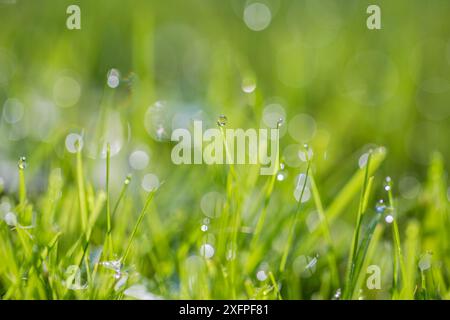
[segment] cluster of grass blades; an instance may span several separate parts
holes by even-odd
[[[59,167],[50,171],[46,193],[32,200],[27,197],[26,158],[20,158],[18,166],[19,181],[18,196],[3,194],[2,211],[7,198],[10,205],[0,225],[0,294],[2,299],[176,299],[180,298],[201,299],[440,299],[449,298],[449,274],[443,266],[450,262],[450,240],[447,232],[449,225],[449,209],[442,157],[437,154],[433,156],[426,185],[416,204],[420,209],[420,215],[406,218],[407,211],[402,209],[395,195],[395,183],[390,177],[384,180],[381,193],[384,198],[378,201],[379,170],[386,156],[384,147],[374,148],[365,154],[366,161],[329,201],[324,200],[324,179],[318,171],[310,147],[305,145],[305,153],[311,155],[297,174],[295,201],[285,195],[287,189],[292,196],[293,188],[281,187],[276,175],[266,177],[255,174],[259,168],[242,168],[232,165],[220,168],[226,198],[213,204],[215,217],[202,218],[202,228],[189,215],[189,210],[181,209],[165,220],[164,211],[154,204],[154,197],[171,189],[153,190],[134,199],[128,189],[132,181],[131,175],[126,176],[119,193],[113,196],[110,190],[111,164],[110,146],[106,145],[104,189],[94,190],[85,173],[81,146],[72,161],[75,169],[73,179],[63,176]],[[315,228],[308,228],[308,215],[312,211],[317,217]],[[277,158],[277,167],[284,171],[283,162]],[[303,201],[308,193],[312,196],[310,201]]]

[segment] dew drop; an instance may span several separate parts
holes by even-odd
[[[277,180],[280,181],[284,181],[286,178],[287,174],[285,172],[281,171],[277,173]]]
[[[390,224],[394,221],[394,217],[391,215],[387,215],[385,218],[386,223]]]
[[[200,248],[200,252],[201,256],[205,257],[205,258],[209,259],[213,257],[215,252],[214,248],[211,244],[205,243],[207,244],[203,244]]]
[[[277,128],[279,128],[283,125],[284,121],[283,118],[279,118],[277,122]]]
[[[385,191],[390,191],[391,189],[390,185],[386,185],[384,188]]]
[[[226,116],[224,115],[220,115],[217,121],[217,125],[220,127],[222,127],[226,126],[228,120]]]
[[[15,99],[10,99],[6,100],[3,106],[3,117],[6,122],[10,124],[14,124],[20,121],[22,118],[24,114],[24,108],[22,104],[19,100]]]
[[[341,297],[341,290],[339,287],[336,291],[336,292],[333,297],[333,300],[339,300]]]
[[[298,153],[298,157],[299,157],[301,161],[306,162],[312,159],[313,155],[313,152],[311,148],[304,148],[306,149],[305,151],[301,150]]]
[[[208,226],[204,224],[204,225],[201,226],[201,231],[206,232],[208,230]]]
[[[20,170],[24,170],[26,167],[27,166],[26,157],[22,156],[21,158],[20,156],[18,163],[18,167]]]
[[[270,24],[272,18],[272,14],[268,6],[262,3],[255,2],[255,3],[250,4],[245,8],[243,17],[244,21],[248,28],[254,31],[261,31],[267,28]]]
[[[252,93],[256,89],[256,85],[255,81],[251,78],[246,78],[244,79],[243,79],[241,87],[244,93]]]

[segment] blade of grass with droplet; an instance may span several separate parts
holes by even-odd
[[[79,202],[79,206],[81,218],[81,222],[82,228],[85,234],[87,229],[88,213],[88,205],[86,199],[86,192],[85,187],[84,176],[82,156],[81,148],[78,148],[77,155],[77,182]]]
[[[112,212],[112,217],[114,217],[116,213],[121,202],[125,195],[129,185],[131,181],[131,174],[128,174],[124,181],[122,185],[121,192],[120,190],[119,196],[114,206],[114,208]]]
[[[405,254],[405,267],[406,277],[403,283],[402,291],[400,292],[399,299],[405,300],[409,300],[414,299],[414,295],[416,279],[417,263],[417,252],[419,248],[419,242],[420,224],[416,221],[412,221],[408,224],[406,232]]]

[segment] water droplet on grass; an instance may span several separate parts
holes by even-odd
[[[254,31],[261,31],[267,28],[271,22],[272,16],[271,11],[267,5],[262,3],[255,2],[250,4],[246,7],[244,11],[244,15],[243,19],[248,28]]]
[[[17,216],[12,212],[7,212],[4,217],[4,221],[10,226],[13,227],[17,226],[18,222],[17,221]]]
[[[278,172],[277,175],[277,180],[280,181],[284,181],[286,177],[286,173],[281,171],[282,172]]]
[[[141,170],[146,168],[149,162],[149,157],[147,153],[145,151],[141,150],[136,150],[130,154],[129,159],[129,163],[132,168],[136,170]]]
[[[24,108],[22,104],[19,100],[15,99],[7,99],[3,105],[3,117],[6,122],[10,124],[14,124],[20,121],[22,118],[24,114]]]
[[[386,207],[383,200],[379,200],[378,203],[377,203],[375,208],[377,213],[384,213],[384,212],[386,209]]]
[[[363,153],[365,154],[361,155],[358,161],[358,164],[361,169],[365,167],[367,163],[369,155],[369,153]]]
[[[242,84],[241,87],[243,91],[243,92],[248,93],[252,93],[256,88],[256,82],[251,78],[246,78],[242,80]]]
[[[306,162],[312,159],[313,155],[313,150],[310,148],[304,148],[307,150],[300,150],[298,153],[298,155],[301,161]]]
[[[386,185],[384,188],[385,191],[390,191],[391,189],[390,185]]]
[[[268,277],[265,271],[263,270],[259,270],[256,275],[257,279],[262,282],[265,281]]]
[[[201,231],[205,232],[208,231],[208,226],[206,225],[202,225],[201,227]]]
[[[227,125],[228,120],[226,116],[224,115],[220,115],[217,121],[217,125],[220,127],[223,127]]]
[[[159,179],[156,175],[149,173],[151,174],[147,174],[143,177],[141,185],[144,190],[148,192],[154,191],[159,188],[160,184]]]
[[[136,284],[126,289],[124,292],[125,295],[139,300],[162,300],[162,298],[148,291],[146,287],[144,285]]]
[[[115,291],[118,291],[126,285],[128,280],[128,274],[124,273],[126,274],[122,274],[115,285],[114,288]]]
[[[394,217],[391,215],[387,215],[385,218],[386,223],[390,224],[394,221]]]
[[[132,175],[130,174],[129,173],[124,181],[124,184],[127,185],[131,182]]]

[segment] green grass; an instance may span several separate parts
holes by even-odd
[[[265,1],[273,14],[269,27],[259,33],[249,29],[242,19],[245,1],[170,1],[171,5],[136,0],[125,11],[122,0],[80,1],[83,29],[71,32],[65,28],[67,1],[41,0],[0,6],[0,299],[132,299],[137,298],[198,299],[450,299],[450,215],[448,175],[450,161],[448,114],[450,64],[448,54],[450,2],[413,0],[381,1],[383,30],[368,30],[365,25],[366,9],[371,2],[348,0],[344,6],[337,1]],[[259,165],[174,165],[169,156],[174,144],[168,140],[173,125],[191,127],[191,120],[204,119],[204,129],[217,127],[217,118],[227,116],[224,128],[267,128],[267,107],[274,104],[281,108],[279,156],[276,160],[277,175],[261,177]],[[120,71],[120,85],[114,89],[106,85],[106,76],[113,67]],[[130,156],[139,149],[149,155],[144,167],[132,166]],[[380,269],[380,288],[369,288],[373,265]],[[151,190],[144,184],[147,173],[158,176],[159,188]],[[71,133],[79,133],[84,140],[68,149],[65,138]],[[59,100],[75,96],[79,95],[72,106],[63,106]],[[253,92],[242,88],[250,79],[256,83]],[[57,82],[70,78],[63,91]],[[22,103],[8,110],[10,100]],[[215,191],[206,204],[201,199]],[[360,156],[368,156],[364,166]]]
[[[446,245],[448,236],[444,228],[433,220],[442,218],[447,224],[448,202],[441,194],[447,189],[439,181],[442,174],[441,158],[437,155],[431,164],[427,187],[423,192],[421,205],[426,213],[420,225],[412,220],[406,223],[400,218],[399,200],[395,195],[395,181],[389,179],[384,192],[383,178],[376,173],[386,152],[382,148],[370,153],[366,165],[355,173],[327,206],[321,198],[314,158],[309,161],[305,171],[307,177],[301,187],[301,196],[307,186],[311,187],[313,201],[303,203],[290,201],[281,217],[276,217],[280,212],[280,200],[276,198],[280,183],[270,176],[255,178],[256,185],[247,187],[239,181],[249,172],[223,167],[223,173],[226,177],[227,200],[218,219],[211,219],[208,232],[200,232],[200,223],[190,223],[185,219],[183,228],[162,227],[164,218],[152,202],[167,191],[164,186],[143,196],[140,213],[136,216],[134,203],[130,202],[128,188],[131,177],[127,177],[117,197],[112,215],[109,202],[113,200],[109,194],[110,152],[107,148],[105,190],[95,190],[85,176],[82,151],[77,152],[73,160],[76,164],[77,188],[65,184],[60,172],[51,171],[47,194],[32,200],[25,193],[27,169],[19,159],[18,173],[21,183],[18,195],[4,196],[12,205],[17,215],[17,225],[1,223],[1,249],[0,286],[3,299],[129,299],[126,289],[136,284],[144,284],[154,295],[169,299],[186,298],[295,299],[312,297],[330,299],[340,290],[343,299],[374,298],[410,299],[447,298],[448,276],[446,270],[434,262],[440,259],[447,259]],[[352,242],[337,241],[335,220],[346,206],[354,213],[354,229]],[[255,203],[255,217],[249,220],[243,217],[242,198],[259,185],[263,194],[260,203]],[[367,267],[373,263],[381,267],[381,289],[366,288]],[[433,249],[431,267],[422,270],[418,267],[420,244],[426,244]],[[316,209],[319,218],[316,231],[310,232],[305,227],[305,215],[312,209]],[[215,253],[212,258],[205,258],[199,248],[202,244],[209,243],[211,234],[216,236]],[[294,259],[300,255],[313,255],[319,253],[314,266],[297,266]],[[380,186],[387,202],[382,210],[376,210],[374,195]],[[256,279],[256,273],[264,269],[265,279]],[[394,217],[393,223],[387,223],[383,220],[388,214]],[[439,229],[432,233],[424,231],[434,226]],[[280,242],[280,249],[273,249],[273,242]],[[356,202],[359,194],[359,204],[352,209],[351,203]],[[232,260],[227,244],[234,249]],[[303,244],[309,245],[305,251]],[[287,237],[282,236],[287,230]]]

